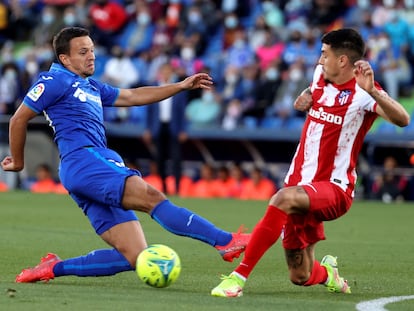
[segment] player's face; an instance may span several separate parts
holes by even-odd
[[[323,69],[324,80],[328,80],[334,82],[336,77],[338,76],[340,67],[339,66],[340,61],[338,57],[333,51],[330,47],[329,45],[323,44],[322,47],[321,51],[321,55],[319,59],[319,64],[321,64]]]
[[[64,64],[66,68],[84,78],[88,77],[94,74],[95,66],[95,61],[94,46],[93,42],[89,36],[85,36],[83,37],[78,37],[71,40],[70,45],[70,55],[66,55],[66,61]]]

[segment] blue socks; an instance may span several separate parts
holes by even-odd
[[[168,231],[177,235],[184,236],[199,240],[214,246],[218,245],[223,246],[227,244],[231,241],[232,237],[231,233],[220,229],[205,219],[190,211],[172,204],[169,200],[165,200],[157,205],[151,212],[151,217],[164,228]],[[92,276],[107,276],[114,275],[121,272],[134,270],[124,256],[115,249],[99,249],[91,252],[83,256],[67,259],[57,263],[53,270],[55,277],[71,275],[83,277]]]
[[[155,207],[150,214],[152,218],[168,231],[177,235],[190,237],[207,243],[213,246],[220,245],[218,246],[223,246],[227,244],[231,241],[232,237],[231,233],[220,229],[205,219],[190,211],[184,208],[179,207],[173,204],[168,200],[164,200]]]
[[[72,275],[83,277],[92,276],[109,276],[121,272],[134,270],[124,256],[115,249],[103,249],[97,250],[91,252],[86,255],[65,260],[56,264],[53,270],[56,277]]]

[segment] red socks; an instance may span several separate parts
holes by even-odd
[[[321,266],[319,262],[315,260],[314,263],[312,271],[310,277],[306,283],[302,285],[307,286],[309,286],[313,285],[320,284],[324,283],[327,279],[328,276],[327,271],[325,267]]]
[[[285,225],[287,218],[287,214],[283,211],[274,206],[269,205],[264,216],[257,224],[254,229],[249,243],[246,248],[243,260],[234,271],[247,278],[257,263],[264,254],[278,239],[281,234],[283,226]]]

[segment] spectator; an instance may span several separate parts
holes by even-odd
[[[242,193],[241,192],[240,198],[244,200],[266,200],[273,195],[276,191],[276,187],[274,182],[270,179],[264,176],[262,170],[257,167],[253,167],[250,173],[250,179],[245,182]]]
[[[191,193],[191,197],[204,198],[211,198],[215,197],[215,191],[214,186],[216,175],[215,169],[212,164],[207,163],[203,163],[200,169],[200,178],[194,182],[192,188]]]
[[[103,75],[101,79],[105,82],[121,88],[127,88],[134,87],[138,85],[140,80],[139,74],[132,61],[132,58],[123,50],[121,46],[116,45],[111,48],[111,56],[105,65]]]
[[[284,120],[294,117],[297,113],[292,104],[297,97],[309,84],[310,82],[306,77],[303,63],[301,59],[297,59],[296,62],[292,63],[286,71],[282,73],[282,80],[281,84],[277,90],[273,102],[272,106],[267,109],[266,114],[269,115],[276,116]]]
[[[241,69],[244,67],[253,63],[255,59],[255,54],[251,47],[246,40],[246,33],[244,29],[240,29],[234,32],[234,40],[227,50],[226,55],[226,62],[227,66],[232,66]]]
[[[147,116],[145,130],[143,137],[144,141],[149,145],[155,143],[155,156],[157,163],[158,171],[162,179],[164,192],[167,192],[166,181],[168,174],[166,165],[170,158],[172,162],[172,173],[176,181],[175,190],[178,194],[180,190],[180,182],[182,174],[182,145],[187,139],[185,113],[185,109],[188,99],[188,92],[181,92],[170,98],[165,99],[157,104],[147,106]],[[173,68],[170,63],[165,63],[159,69],[157,84],[163,85],[175,82],[177,78]]]
[[[54,34],[62,28],[63,24],[62,18],[58,9],[54,6],[46,5],[43,9],[41,13],[41,18],[40,23],[36,24],[32,33],[34,38],[32,38],[33,42],[36,47],[43,47],[49,45],[51,45]]]
[[[230,191],[232,186],[234,182],[233,178],[230,176],[230,172],[226,165],[221,165],[217,170],[217,175],[215,179],[214,183],[212,187],[214,192],[214,197],[223,198],[229,198],[231,195]]]
[[[246,30],[249,44],[254,52],[255,51],[256,51],[258,47],[262,46],[265,44],[266,38],[266,33],[270,31],[269,27],[266,23],[265,19],[263,15],[258,15],[255,20],[254,26]]]
[[[105,47],[110,52],[111,47],[116,44],[117,37],[122,31],[127,23],[128,17],[126,10],[119,2],[108,0],[96,0],[89,8],[89,16],[91,20],[91,25],[92,29],[91,33],[95,43]]]
[[[404,200],[404,195],[408,185],[408,179],[404,176],[397,174],[398,164],[396,159],[392,156],[388,156],[384,159],[383,166],[383,170],[381,174],[376,176],[373,182],[372,189],[372,195],[374,199],[382,200],[383,202],[388,203],[395,201],[399,201]]]
[[[202,15],[202,12],[198,5],[191,5],[184,13],[184,18],[180,21],[179,27],[175,33],[174,38],[174,45],[178,47],[182,46],[186,41],[190,41],[192,46],[194,47],[195,55],[196,57],[200,57],[204,53],[207,42],[207,27],[206,20],[207,18]]]
[[[250,107],[244,111],[244,116],[249,116],[257,118],[259,120],[263,119],[267,110],[272,104],[273,100],[281,82],[281,73],[280,67],[276,64],[272,64],[265,70],[261,72],[261,76],[256,86],[255,90],[254,105]]]
[[[139,56],[142,52],[150,49],[152,45],[152,42],[155,30],[153,22],[152,24],[150,7],[145,3],[147,2],[143,2],[137,6],[136,11],[133,17],[127,24],[122,32],[119,37],[118,43],[128,56]]]
[[[236,35],[238,32],[243,30],[243,28],[241,24],[240,23],[238,16],[234,13],[227,13],[224,18],[224,26],[222,40],[223,38],[222,45],[222,49],[226,51],[229,47],[233,45],[235,40],[236,40]]]
[[[230,197],[234,198],[239,199],[244,190],[245,184],[250,179],[246,176],[244,171],[239,163],[234,163],[230,168],[230,175],[232,178],[232,183],[229,187],[229,193]]]
[[[188,105],[185,109],[185,115],[188,121],[191,128],[211,128],[215,126],[219,125],[219,119],[221,115],[221,105],[220,101],[219,96],[213,89],[209,90],[203,90],[201,98],[196,98],[190,101]]]
[[[265,70],[272,64],[276,62],[280,62],[282,56],[285,49],[285,43],[277,38],[273,32],[269,29],[267,29],[265,35],[265,40],[263,45],[259,46],[256,50],[256,55],[259,60],[261,70]]]
[[[223,129],[228,130],[233,130],[237,128],[240,124],[241,119],[243,111],[242,110],[242,105],[240,100],[236,98],[233,98],[228,104],[222,121],[222,125]]]
[[[371,53],[370,58],[372,60],[376,70],[379,74],[379,80],[384,83],[384,87],[388,94],[394,98],[398,98],[403,85],[411,80],[411,72],[409,64],[405,56],[400,48],[396,46],[392,46],[389,36],[384,32],[380,32],[377,36],[377,39],[375,45],[376,51],[371,44]]]
[[[36,180],[30,186],[30,191],[36,193],[51,193],[55,192],[56,187],[56,183],[54,179],[53,178],[51,167],[47,164],[39,164],[36,169]]]
[[[78,15],[79,11],[75,5],[70,5],[66,7],[65,7],[63,11],[62,17],[63,23],[66,27],[78,26],[82,26],[82,24],[81,15],[79,18]]]
[[[21,79],[19,69],[15,62],[8,62],[3,65],[1,69],[0,86],[0,112],[3,114],[10,115],[14,113],[17,104],[20,99],[21,91]]]
[[[190,40],[185,40],[179,48],[179,56],[173,57],[171,61],[176,71],[179,76],[184,76],[191,75],[198,72],[201,72],[204,66],[204,64],[201,58],[197,57],[195,44]]]
[[[111,48],[111,56],[105,64],[103,73],[101,79],[105,82],[121,88],[128,88],[138,86],[139,82],[139,74],[130,56],[125,53],[120,46],[116,45]],[[138,111],[144,111],[147,107],[133,107],[129,108],[121,107],[104,107],[104,117],[105,121],[114,122],[129,122],[134,121],[134,113]]]
[[[241,76],[240,71],[241,73],[241,68],[230,64],[225,68],[224,75],[223,79],[217,88],[217,92],[220,93],[222,99],[224,103],[227,103],[233,99],[242,99],[244,90],[242,84]]]

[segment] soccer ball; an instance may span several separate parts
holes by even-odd
[[[139,254],[136,264],[136,271],[139,278],[147,285],[158,288],[163,288],[168,286],[175,282],[179,276],[181,269],[181,263],[178,254],[168,246],[160,244],[151,244]]]

